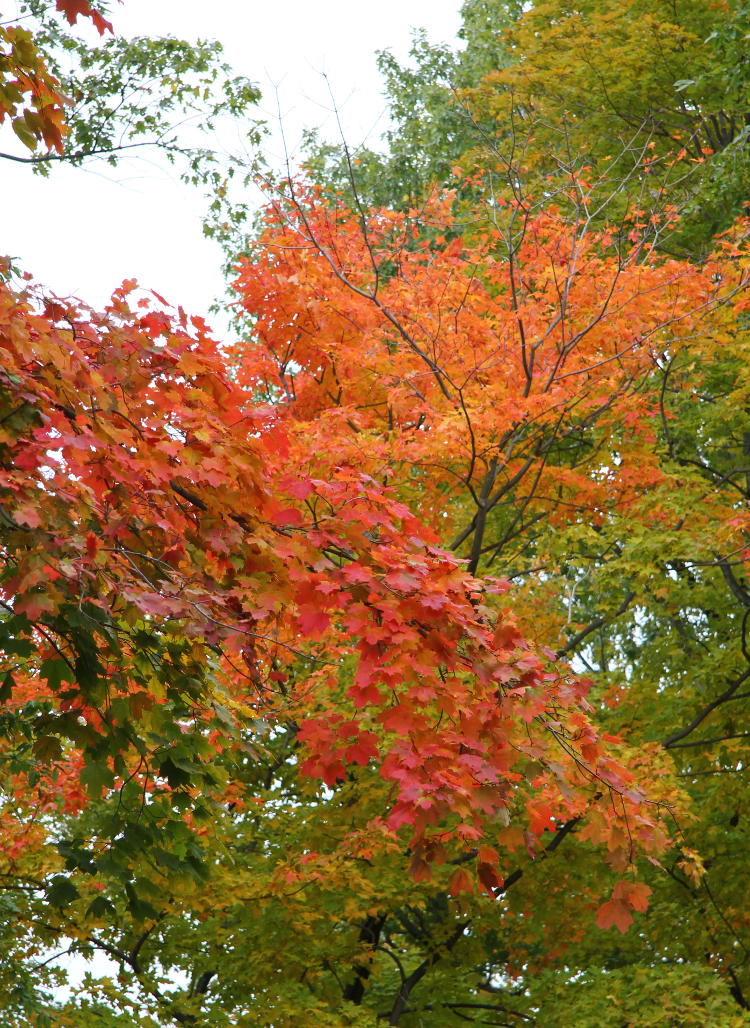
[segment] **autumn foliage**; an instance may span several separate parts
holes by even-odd
[[[48,69],[44,54],[38,49],[32,33],[21,24],[0,24],[0,121],[0,125],[8,118],[16,135],[28,149],[33,150],[40,144],[48,150],[54,150],[58,155],[63,153],[63,139],[67,129],[65,121],[65,106],[71,103],[71,99],[61,94],[59,82]],[[113,27],[85,0],[56,0],[56,9],[64,15],[70,25],[74,25],[79,17],[90,18],[100,35]]]
[[[629,820],[632,843],[660,849],[659,813],[603,744],[586,714],[586,686],[523,640],[509,609],[497,616],[486,605],[484,590],[371,472],[339,452],[323,467],[296,441],[275,406],[259,405],[226,377],[221,357],[200,323],[129,305],[123,289],[102,317],[53,301],[36,311],[32,300],[5,292],[3,316],[4,450],[14,457],[3,472],[5,646],[17,652],[4,689],[12,705],[44,701],[46,710],[36,718],[34,751],[40,759],[102,764],[101,785],[115,790],[127,773],[166,788],[181,782],[167,745],[155,746],[150,736],[166,717],[189,717],[196,735],[218,723],[224,746],[237,745],[231,729],[253,716],[295,721],[307,753],[302,770],[332,784],[352,765],[376,760],[393,788],[391,805],[381,813],[391,831],[407,826],[416,866],[462,844],[529,845],[547,830],[601,805],[607,825]],[[503,863],[496,849],[484,850],[485,880],[501,887]],[[610,847],[610,859],[624,870],[633,853]],[[343,699],[342,674],[352,676]],[[528,779],[529,761],[539,769]]]
[[[607,237],[579,237],[552,212],[530,221],[511,261],[499,258],[501,238],[491,230],[464,241],[453,232],[448,197],[421,213],[420,233],[411,219],[378,211],[365,227],[345,209],[330,210],[311,195],[271,209],[257,258],[242,265],[237,289],[254,320],[255,342],[234,352],[235,376],[201,322],[123,286],[104,313],[3,288],[3,649],[10,660],[3,692],[19,727],[31,715],[32,753],[17,780],[18,807],[4,810],[4,832],[15,839],[6,872],[13,874],[27,822],[47,808],[75,814],[91,797],[115,799],[126,783],[149,793],[155,827],[211,802],[253,802],[213,767],[212,753],[254,752],[243,733],[256,720],[294,729],[301,751],[301,772],[333,786],[355,767],[373,764],[388,787],[380,808],[342,843],[354,857],[405,840],[417,880],[447,860],[457,862],[448,891],[480,889],[500,896],[519,849],[538,855],[546,837],[579,824],[621,874],[640,852],[661,853],[669,835],[663,821],[678,795],[629,769],[617,742],[595,728],[585,682],[524,637],[507,581],[475,576],[504,542],[491,536],[486,521],[516,483],[526,482],[528,515],[557,523],[632,508],[661,481],[658,466],[645,463],[641,446],[650,414],[639,389],[663,346],[693,335],[743,283],[730,260],[699,269],[631,248],[609,257]],[[599,910],[598,924],[624,928],[647,903],[649,888],[625,879]],[[619,475],[596,472],[606,442],[624,422]],[[564,441],[588,433],[601,439],[583,466],[570,463]],[[438,531],[460,555],[441,547]]]
[[[454,190],[432,189],[417,208],[364,208],[300,179],[269,185],[255,241],[233,270],[241,342],[218,344],[202,320],[125,281],[102,312],[49,294],[4,266],[0,290],[0,834],[0,908],[7,901],[20,928],[0,942],[0,983],[13,1015],[74,1026],[123,1023],[288,1026],[456,1025],[480,1012],[567,1028],[565,1010],[598,1008],[597,974],[615,997],[636,987],[618,976],[644,938],[650,959],[635,991],[649,996],[661,961],[691,1002],[676,1002],[673,1022],[711,1008],[720,975],[742,994],[736,940],[750,923],[741,902],[717,900],[706,878],[714,859],[737,875],[743,856],[725,845],[714,776],[742,771],[745,735],[726,707],[746,695],[750,596],[742,577],[748,554],[747,222],[738,221],[699,263],[659,247],[680,218],[675,204],[626,208],[611,225],[599,217],[599,187],[585,171],[571,175],[560,203],[511,188],[487,200],[456,170]],[[1,26],[0,109],[29,147],[63,148],[63,99],[23,30]],[[115,960],[120,977],[101,975],[68,1001],[51,998],[50,948]],[[84,1],[57,2],[69,24],[88,16],[101,33],[111,26]],[[557,1020],[555,997],[575,980],[574,998]],[[675,943],[674,918],[694,925]]]

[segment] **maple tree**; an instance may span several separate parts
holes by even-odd
[[[734,303],[743,278],[731,254],[719,287],[715,265],[698,269],[638,252],[607,261],[605,239],[579,235],[551,212],[535,220],[510,261],[491,258],[502,236],[421,243],[423,226],[381,210],[366,227],[344,209],[330,211],[312,195],[269,210],[269,227],[240,276],[241,294],[254,319],[256,344],[238,349],[234,382],[200,322],[132,304],[124,288],[102,316],[63,303],[4,294],[5,443],[14,460],[4,468],[4,650],[9,657],[7,751],[13,804],[4,808],[6,837],[18,839],[5,875],[28,892],[30,932],[43,908],[46,929],[36,946],[65,936],[84,952],[99,948],[121,961],[126,990],[99,983],[93,995],[127,1008],[127,987],[140,985],[142,1010],[179,1020],[228,1010],[291,1024],[309,990],[321,1017],[339,1024],[341,1005],[386,1004],[393,1025],[409,1014],[412,991],[439,960],[428,948],[401,985],[373,959],[387,918],[415,905],[433,921],[422,940],[407,929],[405,958],[426,944],[451,949],[493,919],[498,896],[538,867],[521,852],[553,852],[568,835],[604,844],[613,869],[623,875],[639,847],[659,853],[668,841],[655,800],[681,806],[658,746],[637,751],[602,742],[586,714],[586,687],[524,641],[524,604],[486,608],[485,589],[436,540],[453,533],[474,574],[518,538],[508,527],[520,516],[555,527],[580,523],[632,508],[661,478],[644,464],[638,383],[654,364],[653,337],[666,328],[688,338]],[[265,906],[272,924],[301,891],[305,904],[294,920],[310,960],[311,930],[323,950],[306,985],[243,995],[241,969],[227,973],[239,896]],[[583,921],[626,928],[652,888],[625,877],[608,897],[606,863],[582,905]],[[196,959],[197,920],[210,920],[220,971]],[[620,479],[602,473],[599,434],[618,434]],[[548,272],[574,248],[564,314],[559,319],[560,286]],[[191,979],[186,990],[153,966],[167,951]],[[644,795],[633,775],[639,762],[665,779],[657,794]],[[321,923],[329,918],[344,979],[331,994],[329,938]],[[43,834],[24,844],[41,811],[61,828],[57,847]],[[569,911],[577,892],[567,872],[546,886]],[[449,236],[450,198],[442,198],[422,216]],[[513,340],[521,310],[530,319],[528,356]],[[444,340],[434,332],[444,309],[455,311]],[[512,300],[511,277],[532,285]],[[253,862],[237,856],[264,839]],[[476,980],[460,1004],[478,1004]],[[290,823],[298,849],[286,850]],[[277,952],[264,944],[260,966]],[[341,890],[351,911],[342,923]],[[311,886],[323,896],[308,909]],[[624,418],[633,439],[619,439]],[[409,507],[433,524],[422,528]]]
[[[460,183],[474,197],[511,196],[520,186],[537,195],[542,191],[564,204],[573,173],[596,184],[598,218],[612,225],[633,205],[659,214],[670,203],[683,213],[661,244],[667,251],[706,256],[714,236],[743,211],[748,189],[746,146],[747,72],[742,50],[748,31],[748,7],[740,0],[631,0],[627,2],[543,0],[520,4],[512,0],[468,0],[461,7],[460,49],[430,43],[423,32],[416,35],[408,64],[399,63],[388,51],[378,57],[393,126],[387,132],[385,153],[363,147],[353,152],[357,194],[368,204],[417,207],[434,185],[451,186],[456,165],[473,177]],[[331,185],[353,201],[350,167],[342,147],[312,138],[309,147],[309,167],[316,180]]]
[[[47,177],[59,162],[78,167],[104,161],[113,166],[128,158],[158,155],[177,167],[183,180],[205,191],[210,202],[204,219],[207,233],[219,234],[221,222],[214,216],[221,206],[220,196],[237,169],[227,165],[221,128],[231,123],[242,142],[246,164],[259,161],[258,146],[264,131],[255,111],[261,92],[248,78],[233,73],[218,42],[202,39],[192,42],[172,36],[138,36],[126,38],[115,31],[117,6],[108,0],[92,4],[85,0],[63,0],[53,5],[44,0],[23,0],[16,4],[16,17],[0,27],[0,123],[10,124],[15,133],[0,143],[0,159],[28,165],[36,173]],[[93,40],[81,29],[89,22],[97,29]],[[239,217],[240,204],[234,204],[233,217]]]
[[[499,199],[491,217],[465,218],[472,182],[406,210],[351,208],[293,181],[272,194],[254,248],[238,265],[237,293],[252,334],[233,348],[217,346],[202,322],[125,283],[102,313],[29,287],[0,286],[0,569],[2,917],[15,926],[1,941],[5,1023],[328,1025],[517,1023],[601,1025],[604,996],[621,1024],[746,1024],[741,836],[725,830],[741,824],[745,737],[732,715],[747,678],[747,440],[746,225],[735,226],[703,264],[663,257],[654,245],[653,215],[636,210],[612,230],[595,224],[590,187],[574,177],[568,204]],[[109,956],[117,973],[92,973],[68,1000],[54,996],[58,951]]]
[[[720,263],[698,269],[645,250],[638,232],[624,253],[617,235],[591,233],[586,216],[573,225],[549,212],[472,231],[468,242],[454,234],[449,201],[441,208],[375,216],[368,221],[313,203],[277,204],[271,218],[274,228],[240,286],[271,357],[262,374],[288,397],[290,418],[332,419],[326,445],[356,456],[357,466],[388,465],[388,478],[472,563],[514,578],[514,611],[524,628],[539,631],[595,673],[606,718],[632,742],[663,743],[673,754],[700,810],[699,823],[684,838],[669,883],[644,871],[671,914],[655,920],[647,945],[685,960],[722,967],[742,1003],[735,950],[745,922],[742,898],[717,900],[694,852],[706,844],[705,827],[720,849],[705,858],[723,868],[710,882],[734,881],[740,872],[720,856],[724,838],[715,821],[736,820],[736,790],[719,806],[710,775],[742,771],[742,757],[711,756],[717,743],[741,754],[745,738],[732,727],[732,704],[746,678],[743,610],[722,579],[728,555],[735,570],[745,558],[746,514],[738,490],[747,438],[743,377],[732,385],[745,361],[743,252],[728,238],[719,248]],[[560,932],[551,929],[549,908],[535,938],[544,959],[591,970],[610,959],[605,944],[586,940],[579,965],[570,948],[552,956],[542,940],[569,936],[577,915],[568,905]],[[692,896],[694,927],[675,941],[672,925],[686,915],[679,889]],[[304,305],[291,338],[281,314]],[[649,973],[650,959],[636,948],[631,959],[640,974]],[[528,954],[528,942],[515,938],[505,952]],[[653,336],[638,314],[658,320]],[[366,360],[355,339],[372,340]],[[710,715],[714,730],[693,735]],[[257,376],[257,353],[243,354]],[[607,264],[607,247],[618,259]]]
[[[46,55],[41,51],[34,34],[26,27],[11,22],[0,25],[0,43],[5,49],[0,58],[0,124],[8,118],[16,135],[27,148],[34,149],[41,143],[59,156],[63,152],[62,134],[67,131],[64,116],[65,95],[61,92],[59,82],[50,69]],[[100,33],[112,27],[98,11],[91,8],[87,0],[57,0],[56,10],[63,13],[70,24],[75,24],[79,16],[90,18]]]
[[[9,662],[5,680],[12,803],[4,808],[6,838],[17,839],[4,874],[63,910],[57,931],[71,933],[69,907],[104,915],[115,906],[93,890],[98,872],[125,893],[132,918],[162,920],[153,900],[164,887],[132,866],[134,844],[164,878],[187,871],[200,880],[205,873],[199,845],[184,821],[212,819],[221,803],[244,807],[249,797],[228,769],[257,748],[242,735],[260,716],[289,728],[303,748],[299,772],[334,787],[351,766],[379,765],[385,790],[365,821],[339,842],[339,857],[368,859],[379,834],[387,852],[408,840],[413,874],[429,876],[433,861],[464,860],[467,846],[489,840],[468,855],[486,891],[503,891],[502,827],[511,850],[598,809],[602,832],[621,838],[609,858],[624,871],[629,860],[620,823],[647,849],[665,845],[658,814],[621,763],[606,751],[584,711],[586,687],[529,646],[506,614],[496,630],[477,583],[373,476],[340,453],[319,470],[281,424],[279,404],[258,405],[254,386],[243,391],[227,379],[219,356],[198,322],[194,335],[183,314],[174,328],[164,312],[131,310],[121,289],[106,315],[93,317],[55,301],[36,311],[28,300],[6,291],[4,305],[3,521],[4,549],[2,645]],[[106,799],[105,827],[64,838],[44,880],[23,871],[24,839],[38,815],[85,818],[86,792]],[[461,868],[450,877],[452,891],[470,890],[473,876]]]
[[[672,880],[643,875],[656,892],[640,945],[604,947],[600,939],[567,948],[564,958],[551,957],[540,985],[534,971],[521,978],[533,1001],[521,1008],[545,1023],[600,1023],[618,982],[612,1024],[627,1016],[635,1023],[741,1023],[747,1004],[743,937],[748,918],[742,886],[745,744],[740,715],[747,669],[745,559],[742,514],[747,494],[746,320],[741,306],[737,313],[702,331],[680,352],[671,339],[640,386],[641,425],[635,466],[659,468],[663,484],[653,481],[637,500],[593,523],[558,516],[552,534],[530,518],[517,520],[516,550],[488,554],[516,583],[515,598],[536,628],[546,617],[561,646],[602,685],[601,707],[622,711],[606,719],[631,740],[661,741],[667,746],[693,802],[693,820],[684,837],[685,849],[701,850],[703,873],[696,877],[682,857],[667,865]],[[597,110],[598,82],[587,81],[587,57],[601,53],[621,92],[621,110],[629,111],[628,91],[637,84],[623,71],[622,56],[639,51],[637,36],[625,47],[592,45],[587,33],[569,33],[568,49],[552,43],[540,5],[525,6],[537,34],[523,50],[526,68],[514,68],[508,50],[498,56],[499,68],[472,96],[467,110],[456,103],[456,76],[441,97],[404,71],[400,89],[417,93],[403,104],[409,145],[408,114],[419,107],[438,125],[450,108],[465,128],[446,135],[426,162],[413,150],[414,167],[425,169],[427,184],[434,170],[450,168],[474,130],[467,166],[483,172],[469,185],[481,198],[489,195],[496,209],[465,205],[464,218],[505,222],[496,201],[542,210],[553,196],[580,225],[617,216],[609,234],[621,238],[653,217],[652,242],[668,251],[678,236],[681,246],[701,250],[714,229],[741,208],[746,173],[735,143],[711,156],[688,184],[703,213],[696,223],[676,218],[678,204],[691,211],[660,174],[680,143],[666,139],[649,149],[633,145],[632,157],[645,163],[631,182],[607,170],[615,112]],[[705,90],[699,107],[691,107],[696,122],[715,114],[727,129],[743,66],[727,56],[743,31],[744,5],[733,5],[677,56],[685,79],[677,92]],[[354,160],[340,172],[313,161],[312,168],[348,195],[368,196],[370,167]],[[529,75],[536,74],[537,135],[507,118]],[[383,184],[396,204],[401,202],[397,148],[376,162],[375,188]],[[554,103],[572,79],[587,109],[570,118],[569,103]],[[553,168],[558,179],[554,189],[546,178],[541,203],[528,186],[536,173]],[[606,39],[614,24],[623,33],[638,4],[612,11]],[[620,477],[622,423],[618,430],[607,475]],[[705,16],[706,7],[674,5],[670,17]],[[539,52],[560,63],[554,74],[534,66]],[[633,203],[628,217],[606,198],[619,193]],[[570,922],[555,931],[545,910],[547,938],[570,935]],[[710,984],[714,967],[726,976],[728,994]],[[428,48],[418,59],[421,73],[439,56]],[[644,58],[633,65],[652,74],[663,66]],[[666,1008],[658,983],[674,991],[675,1005]],[[486,4],[491,23],[500,26],[499,5]],[[607,133],[591,130],[596,116],[610,121]],[[423,181],[410,205],[419,209],[425,192]],[[669,81],[662,83],[664,105],[674,96]],[[583,16],[595,19],[602,8],[590,4]],[[671,959],[685,965],[684,973],[667,970]],[[711,994],[711,1012],[694,999]],[[575,138],[562,151],[563,128]],[[515,83],[516,94],[502,95],[505,83]],[[593,150],[605,164],[591,168]],[[741,530],[732,540],[726,535],[729,525]]]

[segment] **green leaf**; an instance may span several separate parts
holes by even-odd
[[[101,895],[97,895],[86,910],[85,918],[102,918],[116,913],[116,909],[113,903]]]
[[[75,901],[79,896],[78,890],[69,878],[62,875],[55,875],[47,888],[47,897],[50,904],[55,907],[62,908]]]
[[[106,764],[95,762],[90,762],[85,765],[81,772],[81,782],[86,787],[87,791],[92,798],[96,798],[100,797],[103,789],[113,788],[114,784],[114,777],[113,773]]]
[[[40,669],[40,676],[46,679],[53,690],[57,691],[63,682],[71,683],[75,682],[75,674],[72,668],[64,660],[57,658],[43,660]]]
[[[159,915],[155,908],[148,902],[139,897],[133,885],[126,882],[125,889],[128,900],[128,907],[136,921],[157,920]]]
[[[0,702],[6,702],[11,698],[12,692],[15,686],[15,682],[11,672],[7,672],[2,681],[2,685],[0,685]]]
[[[59,760],[62,755],[62,745],[60,740],[55,736],[45,735],[37,739],[33,746],[33,751],[38,760],[42,762],[49,763]]]

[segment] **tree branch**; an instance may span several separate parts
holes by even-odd
[[[596,619],[566,642],[564,646],[556,651],[556,656],[559,660],[566,654],[573,650],[590,634],[603,626],[609,621],[613,620],[625,611],[635,598],[635,593],[629,591],[619,607],[609,616],[603,615]]]

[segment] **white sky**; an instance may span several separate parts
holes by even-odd
[[[302,127],[320,127],[328,138],[337,138],[325,73],[341,111],[347,141],[357,145],[367,136],[374,143],[385,124],[381,83],[375,64],[375,51],[390,48],[400,59],[407,56],[413,27],[425,27],[432,42],[454,41],[459,25],[460,0],[213,0],[127,0],[114,13],[115,30],[125,34],[171,34],[185,38],[219,38],[234,69],[259,84],[265,94],[260,114],[272,123],[277,121],[277,91],[289,147],[298,143]],[[222,290],[219,248],[203,239],[200,222],[203,204],[199,192],[180,184],[175,171],[161,170],[147,161],[131,160],[114,169],[95,164],[90,171],[56,166],[47,181],[32,175],[28,167],[0,160],[4,201],[0,224],[0,252],[14,256],[40,282],[61,295],[77,295],[94,306],[102,304],[122,279],[132,277],[192,312],[204,314]],[[278,133],[266,145],[272,156],[281,152]]]

